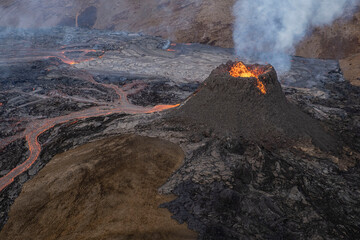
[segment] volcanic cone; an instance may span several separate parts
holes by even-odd
[[[171,117],[207,127],[214,130],[219,134],[226,135],[230,135],[242,137],[248,140],[258,142],[270,146],[278,147],[284,144],[295,143],[304,140],[310,141],[323,150],[332,150],[336,149],[336,140],[322,128],[319,122],[303,112],[296,106],[288,102],[278,81],[275,69],[270,65],[245,65],[241,62],[235,63],[230,61],[216,68],[202,84],[197,91],[186,100],[177,110],[170,113]],[[245,68],[245,72],[236,73],[238,67]]]

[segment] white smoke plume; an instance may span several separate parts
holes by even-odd
[[[267,62],[271,64],[280,71],[286,71],[291,67],[290,55],[294,53],[296,44],[304,37],[311,27],[321,26],[330,23],[342,15],[345,9],[352,10],[360,1],[358,0],[238,0],[234,7],[234,14],[236,18],[235,27],[233,36],[234,40],[236,53],[240,58],[245,59],[251,62],[257,61],[263,63]]]
[[[44,17],[47,15],[51,15],[51,12],[46,12],[43,6],[43,0],[28,0],[24,1],[16,0],[7,0],[3,1],[0,1],[0,26],[11,27],[23,28],[36,27],[42,27],[47,25],[53,23],[52,19]]]

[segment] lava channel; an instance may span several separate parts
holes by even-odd
[[[74,112],[70,114],[49,119],[37,120],[28,123],[26,130],[22,133],[16,135],[4,140],[4,144],[0,144],[1,149],[10,143],[20,138],[25,137],[28,145],[29,155],[24,162],[13,169],[4,176],[0,178],[0,192],[13,182],[15,178],[29,169],[35,162],[38,158],[41,152],[41,145],[38,140],[39,136],[56,125],[87,118],[110,115],[116,113],[139,114],[158,112],[177,107],[180,104],[174,105],[159,105],[152,107],[143,107],[134,105],[128,101],[126,92],[117,86],[112,84],[105,84],[96,82],[92,77],[85,78],[92,83],[101,85],[107,88],[114,89],[120,100],[111,104],[89,108],[78,112]]]

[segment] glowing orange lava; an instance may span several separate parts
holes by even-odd
[[[153,107],[153,108],[148,111],[148,113],[155,112],[163,111],[169,109],[174,108],[180,106],[180,104],[175,104],[177,105],[157,105]]]
[[[63,62],[67,64],[72,65],[77,64],[83,62],[94,60],[96,58],[86,56],[86,54],[90,53],[90,52],[94,53],[98,52],[97,50],[91,49],[78,49],[74,50],[65,50],[58,53],[56,53],[55,51],[54,56],[47,56],[50,57],[58,57]],[[78,57],[77,57],[76,61],[66,56],[67,53],[71,53],[72,52],[81,52],[80,56]],[[97,58],[101,58],[104,56],[102,55],[101,55]],[[104,51],[100,51],[103,55],[104,53]]]
[[[138,89],[132,90],[134,84],[125,85],[121,88],[113,84],[98,83],[90,76],[85,76],[84,74],[83,78],[94,84],[102,85],[104,87],[113,89],[119,97],[118,101],[100,106],[90,108],[77,112],[70,113],[70,114],[53,118],[36,120],[29,122],[24,132],[15,135],[8,138],[3,139],[0,142],[0,150],[2,149],[12,142],[25,137],[28,145],[29,154],[27,159],[21,164],[17,166],[4,176],[0,178],[0,192],[14,181],[14,179],[32,167],[38,158],[41,152],[41,145],[38,141],[38,137],[55,126],[59,124],[69,123],[69,126],[77,123],[81,119],[85,119],[93,117],[111,115],[111,114],[120,113],[137,114],[158,112],[177,107],[180,105],[159,105],[152,107],[143,107],[134,105],[128,101],[127,96],[128,94],[132,94]]]
[[[264,73],[264,71],[259,68],[249,69],[241,62],[237,62],[237,63],[233,65],[229,72],[232,77],[236,77],[249,78],[253,77],[257,79],[257,87],[261,92],[262,94],[266,94],[266,88],[264,84],[259,80],[258,76]]]

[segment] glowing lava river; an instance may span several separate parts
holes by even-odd
[[[17,182],[19,176],[31,169],[38,170],[36,164],[42,161],[39,156],[45,145],[38,139],[42,134],[61,124],[74,123],[78,120],[120,113],[131,114],[144,114],[158,112],[175,107],[197,89],[199,82],[206,78],[214,67],[232,58],[232,50],[218,48],[214,49],[198,44],[177,44],[161,38],[134,33],[91,30],[63,27],[39,30],[19,30],[10,31],[4,28],[0,38],[0,191],[4,192],[12,182]],[[63,149],[59,146],[59,151]]]
[[[0,191],[1,191],[14,181],[15,178],[27,170],[32,166],[39,156],[41,151],[41,146],[38,140],[39,136],[46,131],[54,127],[55,125],[65,123],[74,120],[84,119],[92,117],[104,116],[116,113],[126,113],[130,114],[151,113],[161,111],[179,106],[177,105],[159,105],[152,107],[142,107],[131,104],[127,99],[127,94],[121,89],[114,85],[106,85],[115,90],[119,97],[119,101],[113,105],[94,107],[81,111],[72,113],[68,115],[47,119],[34,121],[29,123],[28,126],[24,132],[18,135],[5,139],[0,145],[1,149],[11,142],[19,138],[25,137],[29,148],[29,155],[25,162],[16,167],[0,179]]]
[[[15,178],[30,168],[37,159],[41,151],[41,146],[38,141],[38,137],[43,133],[48,130],[54,127],[55,125],[65,123],[74,120],[90,118],[91,117],[104,116],[116,113],[128,113],[132,114],[147,113],[151,113],[161,111],[179,106],[177,105],[158,105],[154,107],[150,108],[144,108],[129,104],[125,104],[114,108],[98,107],[91,108],[83,111],[73,113],[68,115],[50,119],[41,120],[34,122],[30,123],[30,127],[26,129],[25,133],[15,136],[20,137],[25,136],[27,141],[30,154],[25,162],[15,168],[7,174],[4,177],[0,178],[0,192],[6,187],[13,182]],[[1,144],[0,147],[4,147],[4,146],[12,141],[17,139],[13,137],[8,140],[5,139],[4,143]]]
[[[41,145],[38,140],[39,136],[56,125],[87,118],[110,115],[116,113],[141,114],[157,112],[176,107],[179,105],[157,105],[153,107],[144,107],[135,105],[129,102],[127,98],[127,94],[133,94],[145,87],[140,85],[140,89],[135,82],[135,84],[126,84],[121,88],[113,84],[97,83],[92,76],[83,72],[79,72],[81,77],[87,81],[95,85],[100,85],[105,88],[114,90],[118,98],[113,102],[96,102],[98,106],[75,112],[65,115],[52,118],[31,120],[28,123],[24,131],[13,136],[3,139],[0,143],[0,150],[18,139],[25,138],[28,146],[29,153],[27,159],[22,163],[14,168],[4,176],[0,178],[0,191],[4,190],[9,185],[14,181],[14,179],[29,169],[37,160],[42,150]],[[53,55],[57,56],[65,63],[72,65],[78,63],[79,59],[74,61],[65,57],[59,57],[65,52],[61,52]],[[86,59],[82,53],[81,61],[90,61],[92,58]],[[84,49],[76,51],[91,52],[94,50],[82,50]]]

